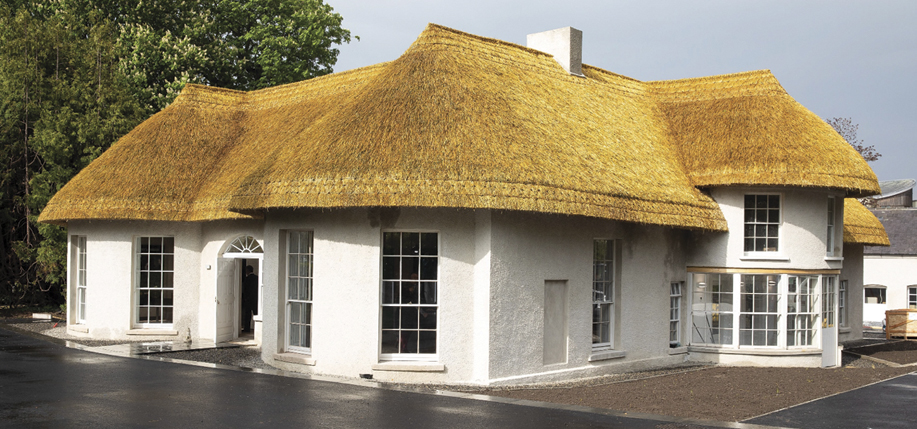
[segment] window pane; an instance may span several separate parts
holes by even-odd
[[[172,237],[164,237],[162,240],[162,252],[171,254],[174,253],[174,238]]]
[[[386,330],[382,332],[381,347],[381,353],[399,353],[399,331],[391,330]]]
[[[401,234],[397,232],[384,232],[383,235],[383,255],[399,255],[401,246],[400,244],[401,238]]]
[[[401,307],[401,329],[418,329],[418,307]]]
[[[399,316],[398,312],[399,308],[397,307],[382,307],[382,329],[394,329],[398,328],[398,322]]]
[[[438,255],[438,233],[421,233],[421,254],[426,255]]]
[[[397,282],[385,281],[387,282],[383,282],[383,287],[382,300],[383,304],[394,304],[399,302],[399,283]]]
[[[403,282],[401,285],[401,304],[419,304],[419,297],[418,282]]]
[[[398,257],[383,257],[383,271],[382,275],[383,279],[390,280],[400,279],[400,261]]]
[[[421,291],[420,304],[437,304],[436,286],[436,282],[421,282]]]
[[[171,323],[173,322],[172,315],[173,311],[172,307],[163,307],[162,310],[162,316],[161,323]]]
[[[419,320],[419,329],[437,329],[437,307],[420,307],[419,312],[420,317]]]
[[[419,353],[436,353],[436,331],[421,331],[419,334],[420,338],[419,343]]]
[[[419,255],[419,248],[420,244],[419,239],[419,233],[402,233],[402,247],[401,249],[402,255]]]
[[[432,257],[425,257],[421,259],[420,275],[420,279],[425,280],[437,280],[437,266],[438,258]]]
[[[419,258],[411,257],[402,257],[401,262],[401,271],[402,279],[409,280],[419,280]]]

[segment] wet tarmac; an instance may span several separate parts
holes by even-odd
[[[862,428],[917,428],[917,374],[911,373],[854,390],[793,407],[750,420],[749,423],[811,429]]]
[[[753,427],[735,423],[701,422],[655,416],[636,415],[610,411],[459,394],[429,394],[380,388],[372,383],[359,381],[333,382],[308,378],[279,376],[257,371],[240,371],[204,365],[180,365],[157,359],[120,357],[67,347],[61,343],[51,342],[0,327],[0,427],[258,427],[291,426],[337,428],[471,427],[484,428],[620,428],[689,429],[709,427]]]

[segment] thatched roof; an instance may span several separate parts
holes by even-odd
[[[567,214],[708,230],[726,230],[725,220],[716,203],[699,189],[711,185],[791,185],[842,189],[851,194],[878,192],[875,176],[862,160],[849,157],[849,146],[816,116],[793,101],[767,71],[693,80],[645,83],[584,65],[585,78],[567,74],[550,55],[520,46],[430,25],[407,51],[395,61],[297,83],[248,93],[188,85],[174,103],[129,133],[70,182],[50,202],[39,220],[59,223],[74,219],[146,219],[192,221],[259,216],[265,209],[382,206],[487,208]],[[734,109],[755,107],[756,114]]]
[[[883,225],[873,213],[857,200],[853,198],[846,198],[844,201],[844,225],[843,234],[845,243],[849,243],[862,244],[872,246],[890,246],[889,238]]]

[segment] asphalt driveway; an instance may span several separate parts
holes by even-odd
[[[0,328],[0,427],[270,427],[283,426],[345,428],[465,427],[536,428],[701,428],[708,425],[674,419],[637,418],[603,410],[584,411],[561,407],[471,399],[447,395],[424,394],[350,384],[177,364],[153,360],[108,356],[75,349]],[[736,424],[716,424],[711,426],[743,426]]]

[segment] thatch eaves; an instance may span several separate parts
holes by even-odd
[[[57,193],[39,219],[59,224],[72,219],[128,219],[194,221],[256,217],[268,209],[309,207],[318,208],[383,206],[485,208],[579,215],[650,224],[724,231],[727,225],[716,203],[698,188],[731,184],[809,186],[843,189],[854,195],[879,189],[865,162],[847,159],[846,146],[817,126],[776,130],[785,122],[809,123],[812,115],[787,96],[768,72],[756,72],[697,80],[645,83],[586,65],[582,77],[567,74],[550,55],[517,45],[430,25],[407,51],[395,61],[259,91],[242,92],[188,85],[173,104],[134,129]],[[745,104],[783,112],[756,123],[753,116],[710,107],[700,113],[689,107],[718,100],[734,103],[757,86],[766,87],[765,95]],[[797,156],[791,144],[765,145],[791,136],[797,130],[808,145],[823,144],[830,163]],[[786,174],[797,167],[810,173]],[[719,162],[730,166],[719,170],[711,167]],[[748,85],[749,77],[766,85]],[[848,167],[846,175],[830,170]],[[809,164],[830,165],[821,171]],[[728,131],[703,130],[706,125]]]
[[[844,201],[844,227],[843,229],[844,243],[857,244],[861,244],[871,246],[890,246],[889,238],[883,225],[874,214],[855,198],[846,198]]]
[[[701,187],[732,185],[771,185],[843,189],[852,197],[873,195],[879,192],[876,176],[859,154],[826,122],[790,97],[771,73],[765,70],[726,75],[669,81],[648,82],[672,129],[671,143],[678,151],[694,185]]]

